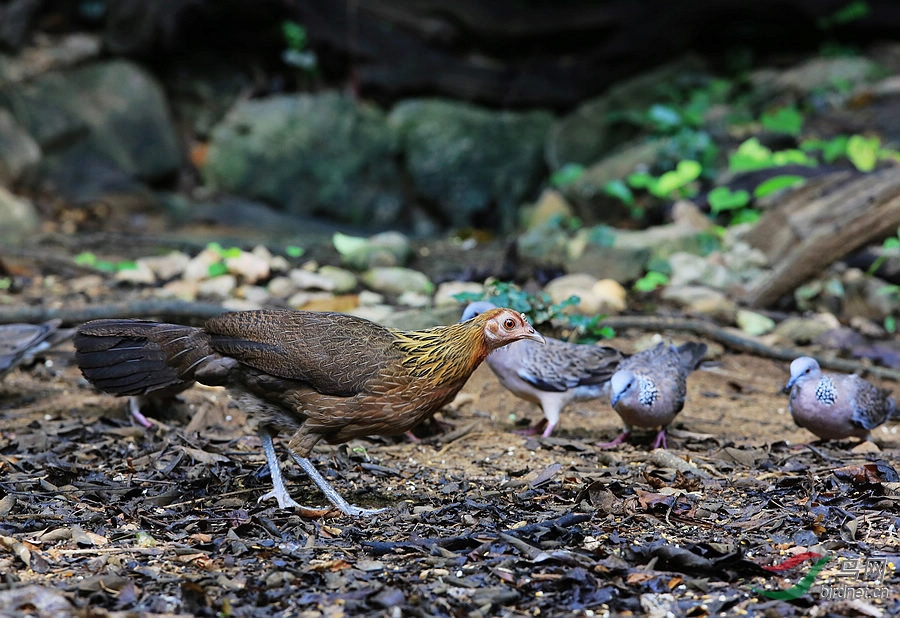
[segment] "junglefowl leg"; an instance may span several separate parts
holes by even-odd
[[[271,433],[267,430],[261,429],[258,433],[262,443],[274,489],[259,497],[258,502],[274,498],[277,500],[279,507],[283,509],[294,508],[304,508],[291,497],[285,487],[278,457],[274,447],[273,439]]]
[[[318,472],[310,460],[291,452],[294,459],[325,495],[332,504],[344,514],[355,517],[360,516],[370,516],[390,510],[388,508],[372,509],[368,509],[349,504],[345,499],[341,497],[331,484]]]
[[[129,410],[132,416],[139,424],[148,429],[152,427],[152,424],[141,411],[141,407],[142,397],[138,396],[131,396],[128,400]]]

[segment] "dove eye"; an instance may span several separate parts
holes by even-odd
[[[512,330],[516,325],[515,321],[511,318],[507,318],[504,322],[504,327],[508,330]]]

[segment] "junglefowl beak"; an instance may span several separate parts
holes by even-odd
[[[542,344],[546,343],[544,337],[539,333],[532,327],[527,334],[527,338]]]

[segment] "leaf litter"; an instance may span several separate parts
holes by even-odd
[[[788,375],[780,364],[746,355],[724,354],[719,370],[696,372],[689,381],[688,404],[671,431],[670,451],[649,451],[649,436],[611,452],[592,445],[616,434],[619,419],[600,401],[570,406],[555,436],[543,439],[515,434],[515,418],[538,418],[540,411],[505,392],[482,366],[461,394],[460,404],[438,414],[444,424],[418,443],[404,437],[358,440],[336,447],[317,447],[313,455],[324,474],[351,503],[395,508],[372,518],[350,519],[325,507],[312,518],[256,501],[270,485],[259,441],[221,388],[193,387],[145,429],[132,422],[125,401],[96,393],[82,380],[65,345],[8,374],[0,387],[0,615],[85,616],[167,615],[172,616],[442,616],[631,615],[887,616],[900,614],[900,496],[898,436],[889,426],[875,432],[875,443],[808,443],[814,437],[793,425],[779,390]],[[884,586],[886,598],[825,599],[823,589],[840,582],[848,564],[883,559],[888,566],[879,582],[858,578],[857,588]],[[770,599],[750,589],[785,590],[804,578],[812,554],[833,556],[808,592],[793,600]],[[289,490],[303,504],[326,504],[301,472],[289,463],[284,469]]]

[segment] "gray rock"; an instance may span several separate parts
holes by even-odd
[[[0,185],[0,243],[7,245],[21,243],[26,235],[37,231],[40,221],[37,211],[32,203],[26,199],[12,194]]]
[[[651,256],[650,248],[630,247],[609,247],[594,243],[586,243],[576,257],[569,257],[566,262],[566,269],[571,272],[585,272],[593,274],[598,277],[613,279],[623,284],[635,281],[643,275],[645,267]],[[576,245],[572,242],[570,249]]]
[[[679,305],[689,314],[698,314],[710,316],[721,322],[730,323],[734,321],[737,310],[735,302],[727,297],[723,292],[701,285],[673,285],[669,284],[662,289],[661,298]]]
[[[28,171],[36,168],[41,156],[40,148],[33,138],[20,126],[8,110],[0,108],[0,185],[10,186],[17,181]]]
[[[736,316],[736,322],[739,328],[751,336],[759,336],[767,333],[774,329],[776,324],[773,319],[759,313],[743,309],[738,309]]]
[[[499,219],[494,227],[509,229],[515,225],[517,208],[537,184],[544,171],[542,152],[545,139],[553,120],[551,113],[540,111],[521,113],[493,111],[465,103],[433,99],[407,101],[395,106],[389,119],[399,132],[405,154],[406,168],[419,195],[438,204],[446,219],[456,228],[471,225],[495,204]]]
[[[359,270],[363,270],[376,267],[401,266],[406,263],[412,253],[411,243],[405,235],[396,231],[387,231],[367,238],[350,236],[338,233],[333,235],[333,243],[340,254],[343,264]]]
[[[47,159],[66,157],[69,165],[79,166],[87,155],[107,161],[128,176],[150,180],[162,178],[175,172],[181,163],[181,153],[162,89],[152,76],[131,62],[118,60],[93,64],[66,72],[54,72],[43,75],[28,83],[6,86],[0,92],[0,105],[9,109],[18,121],[40,145]]]
[[[397,150],[395,135],[380,111],[373,106],[359,103],[338,93],[330,92],[321,94],[284,95],[241,102],[213,129],[204,176],[212,188],[274,203],[292,213],[305,215],[322,214],[348,222],[370,225],[383,225],[396,222],[403,205],[400,176],[394,161]]]
[[[397,295],[407,292],[416,292],[428,295],[434,291],[434,285],[425,274],[411,269],[400,267],[379,267],[368,270],[360,276],[362,281],[367,287],[377,292]]]

